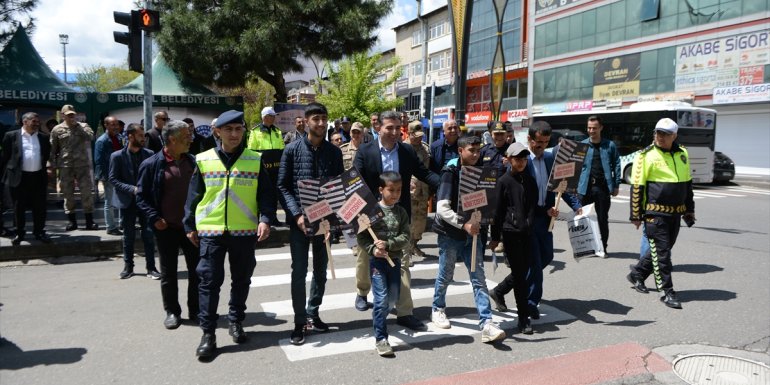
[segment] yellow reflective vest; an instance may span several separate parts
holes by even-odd
[[[265,130],[263,125],[259,125],[251,129],[248,137],[247,148],[255,151],[276,150],[283,150],[285,146],[283,139],[281,130],[274,126]]]
[[[692,183],[688,152],[685,148],[674,143],[670,151],[665,151],[653,145],[649,146],[640,152],[634,162],[631,180],[630,204],[631,208],[630,221],[640,221],[646,216],[670,216],[694,212],[694,207]]]
[[[195,221],[199,236],[215,236],[222,235],[226,230],[231,235],[238,236],[255,235],[259,224],[259,210],[257,201],[258,181],[261,164],[261,154],[246,148],[229,171],[219,158],[215,149],[211,149],[196,156],[196,161],[201,176],[206,186],[204,196],[198,204],[195,213]]]

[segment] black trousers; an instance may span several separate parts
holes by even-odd
[[[224,267],[226,254],[229,258],[231,285],[228,318],[229,322],[241,322],[245,319],[246,302],[250,288],[251,278],[256,264],[255,253],[256,235],[244,236],[235,236],[225,233],[224,235],[212,237],[200,237],[200,260],[196,270],[200,279],[199,292],[199,301],[200,305],[199,318],[200,326],[204,333],[213,333],[216,328],[218,316],[217,311],[220,294],[220,288],[224,281],[225,275]]]
[[[671,250],[677,239],[680,227],[680,215],[673,215],[669,217],[660,216],[648,217],[644,219],[645,232],[650,243],[650,247],[646,254],[642,256],[634,269],[634,273],[639,280],[645,280],[648,276],[653,275],[655,281],[656,287],[666,293],[673,290],[673,284],[671,275],[673,270],[673,266],[671,260]]]
[[[587,192],[582,201],[582,205],[587,205],[593,203],[594,205],[604,250],[606,251],[609,236],[608,217],[608,213],[610,209],[611,201],[611,194],[605,181],[594,184],[589,184]]]
[[[46,208],[47,178],[46,169],[35,172],[22,172],[21,180],[18,186],[10,188],[11,194],[13,201],[15,230],[17,234],[23,236],[25,233],[25,215],[28,208],[32,208],[33,228],[33,234],[38,235],[43,234],[45,225],[47,211]]]
[[[531,235],[504,231],[501,238],[504,246],[506,258],[508,261],[511,271],[493,290],[496,294],[501,297],[513,290],[518,314],[520,320],[525,320],[529,318],[530,314],[530,309],[528,305],[528,298],[529,290],[526,278],[530,263],[531,253],[530,249]]]
[[[160,282],[163,306],[167,314],[181,315],[181,307],[178,300],[178,259],[180,247],[184,256],[188,274],[187,297],[187,307],[190,317],[197,317],[199,312],[199,280],[196,270],[200,259],[199,250],[189,241],[183,228],[168,228],[164,230],[153,229],[159,256],[161,278]]]

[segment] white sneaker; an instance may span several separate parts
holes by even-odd
[[[431,320],[436,327],[444,329],[450,329],[451,325],[447,318],[445,313],[445,309],[434,309],[431,316]]]
[[[495,323],[489,320],[484,326],[482,330],[482,342],[488,343],[504,339],[506,338],[506,333]]]
[[[393,350],[388,341],[389,340],[384,339],[383,340],[377,341],[376,342],[376,347],[377,353],[381,356],[386,357],[393,356],[394,354]]]

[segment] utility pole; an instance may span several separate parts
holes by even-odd
[[[144,30],[143,53],[143,60],[144,90],[143,105],[144,129],[147,130],[152,129],[154,122],[152,115],[153,98],[152,89],[152,36],[150,31]],[[150,0],[145,0],[145,9],[151,9],[152,4]]]

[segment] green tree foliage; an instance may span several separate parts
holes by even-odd
[[[322,87],[327,93],[317,95],[316,99],[327,106],[330,117],[337,118],[343,116],[348,116],[354,121],[359,121],[367,125],[371,114],[393,109],[399,107],[403,104],[403,100],[399,98],[387,99],[383,93],[387,87],[395,82],[400,75],[401,69],[398,65],[398,58],[394,57],[389,60],[382,62],[380,53],[369,57],[366,53],[357,53],[339,62],[337,69],[332,71],[328,79],[320,81]],[[393,68],[397,68],[391,75],[382,79],[384,73]]]
[[[162,29],[157,38],[161,53],[174,70],[205,84],[215,83],[219,86],[243,86],[247,80],[262,79],[275,88],[275,101],[286,102],[285,74],[304,71],[299,58],[313,56],[326,60],[338,60],[346,55],[370,49],[378,38],[374,33],[381,19],[389,13],[394,0],[179,0],[165,0],[160,4]]]
[[[255,81],[247,81],[243,86],[227,88],[213,86],[215,92],[221,95],[230,96],[239,96],[243,98],[244,102],[244,118],[248,128],[255,126],[261,121],[261,111],[264,107],[273,105],[272,99],[275,92],[274,88],[265,82]]]
[[[0,46],[4,44],[16,30],[20,26],[25,28],[28,34],[34,33],[34,19],[29,15],[37,5],[38,0],[2,0],[0,3]]]
[[[118,88],[133,80],[137,75],[136,73],[127,69],[127,66],[115,66],[105,67],[99,64],[86,67],[78,76],[75,85],[85,92],[108,92]]]

